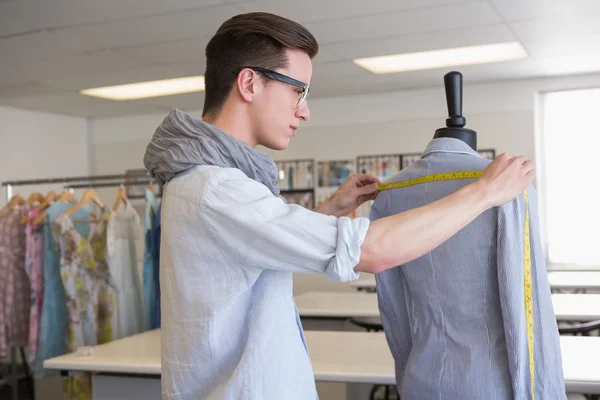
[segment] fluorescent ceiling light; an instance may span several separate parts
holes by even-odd
[[[480,64],[512,60],[525,58],[527,55],[520,43],[516,42],[502,43],[446,49],[375,57],[355,59],[354,63],[376,74],[380,74],[433,69],[466,65]]]
[[[96,88],[81,90],[80,93],[86,95],[105,99],[122,101],[123,100],[131,100],[163,96],[203,91],[205,88],[204,76],[193,76],[187,77],[154,81],[143,82],[121,85]]]

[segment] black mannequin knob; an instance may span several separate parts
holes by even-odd
[[[458,72],[454,71],[445,75],[444,79],[448,111],[449,118],[446,121],[447,127],[454,127],[461,128],[466,125],[466,120],[462,115],[462,74]]]

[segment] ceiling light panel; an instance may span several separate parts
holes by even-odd
[[[400,54],[365,58],[355,59],[354,63],[376,74],[382,74],[434,69],[468,65],[482,64],[520,59],[528,56],[519,42],[508,42],[506,43],[501,43],[445,49],[421,52]]]
[[[118,101],[141,99],[204,91],[205,87],[204,76],[193,76],[171,79],[152,81],[121,85],[87,89],[79,91],[81,94],[89,96]]]

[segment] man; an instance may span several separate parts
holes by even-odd
[[[377,179],[358,175],[351,176],[330,199],[314,211],[287,204],[278,196],[277,171],[273,161],[253,148],[259,144],[278,151],[286,148],[302,122],[311,118],[306,98],[312,72],[311,60],[318,52],[318,43],[304,27],[284,18],[263,12],[234,16],[220,27],[206,48],[206,95],[202,121],[174,109],[157,129],[145,155],[145,166],[159,182],[168,182],[163,194],[160,286],[162,315],[162,390],[164,399],[316,399],[317,395],[311,365],[292,295],[292,273],[319,273],[338,281],[356,280],[359,271],[377,273],[419,257],[442,243],[487,209],[512,200],[534,179],[533,162],[503,154],[494,161],[479,180],[437,202],[371,223],[367,218],[351,219],[344,217],[365,201],[377,196]]]

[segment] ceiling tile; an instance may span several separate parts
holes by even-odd
[[[63,35],[59,34],[55,31],[37,31],[31,33],[5,38],[0,38],[0,54],[4,54],[9,55],[2,60],[1,66],[26,64],[38,62],[42,62],[60,59],[66,56],[76,54],[82,54],[91,49],[90,45],[76,36]]]
[[[311,98],[381,92],[434,86],[443,92],[444,69],[381,75],[372,74],[350,62],[352,58],[515,40],[521,40],[531,56],[526,60],[455,68],[463,73],[465,83],[514,79],[546,75],[600,71],[600,22],[600,3],[596,0],[476,0],[370,0],[368,12],[364,0],[310,0],[306,3],[274,0],[86,0],[0,0],[0,104],[76,116],[97,118],[168,111],[174,107],[196,111],[203,106],[204,92],[125,102],[115,102],[78,95],[77,91],[86,88],[203,74],[205,45],[221,23],[233,15],[252,10],[271,11],[303,23],[319,40],[321,49],[314,61]]]
[[[12,99],[20,97],[42,96],[45,95],[61,93],[62,91],[58,89],[45,86],[38,83],[32,82],[25,83],[17,84],[12,83],[4,84],[0,84],[0,99]]]
[[[356,65],[350,61],[341,61],[339,62],[334,62],[322,64],[318,65],[313,68],[313,73],[311,81],[314,79],[326,78],[328,79],[337,76],[358,76],[367,77],[373,74],[366,70]]]
[[[38,29],[55,28],[104,22],[114,20],[169,13],[223,4],[222,0],[146,0],[142,3],[136,0],[48,0],[44,1],[34,0],[20,0],[9,2],[0,2],[0,15],[18,18],[33,24]]]
[[[83,115],[89,113],[95,107],[108,102],[102,100],[74,94],[65,94],[21,97],[12,99],[5,99],[1,100],[3,104],[20,108],[42,110],[69,115]]]
[[[489,0],[503,17],[510,21],[517,21],[540,17],[545,17],[555,15],[571,15],[576,14],[583,15],[595,12],[600,12],[600,3],[596,0],[554,0],[550,1],[546,0]]]
[[[143,60],[157,64],[171,64],[192,61],[196,61],[201,65],[204,70],[205,60],[205,49],[210,37],[197,38],[197,39],[173,41],[158,44],[135,47],[119,49],[117,52],[126,56]]]
[[[345,59],[350,59],[383,55],[406,53],[448,48],[505,42],[516,40],[515,35],[503,24],[489,26],[459,29],[455,29],[450,32],[436,32],[401,36],[363,41],[357,41],[326,45],[322,46],[328,51]]]
[[[151,113],[161,111],[161,110],[151,104],[145,104],[142,102],[123,102],[109,101],[76,94],[26,97],[8,100],[0,100],[0,104],[13,106],[20,108],[45,111],[50,112],[67,115],[83,117],[98,117],[121,116],[135,114]]]
[[[87,55],[63,57],[63,58],[47,62],[26,64],[19,66],[8,66],[0,65],[0,83],[30,81],[41,81],[71,75],[79,76],[86,75],[91,75],[108,71],[115,71],[140,68],[151,65],[145,61],[132,59],[110,51],[103,51]]]
[[[140,68],[116,71],[105,71],[80,75],[68,75],[58,76],[54,78],[40,81],[42,85],[62,90],[66,90],[77,91],[82,89],[116,85],[139,82],[175,78],[185,76],[190,69],[184,71],[176,66],[151,66],[153,67]],[[201,72],[204,68],[198,68]]]
[[[278,0],[255,0],[257,1],[243,2],[239,6],[248,12],[261,11],[277,14],[301,23],[318,21],[343,19],[362,16],[375,15],[389,12],[433,7],[446,4],[459,3],[463,3],[468,0],[388,0],[370,1],[367,7],[364,0],[327,1],[315,0],[294,1],[290,2]]]
[[[319,51],[317,55],[312,61],[312,63],[316,65],[321,64],[327,63],[335,61],[340,61],[343,59],[342,58],[332,53],[328,50],[323,47],[324,46],[319,46]]]
[[[507,62],[459,67],[451,69],[443,69],[416,71],[394,74],[379,75],[373,74],[366,78],[341,80],[331,79],[323,79],[316,82],[311,82],[311,96],[316,97],[351,95],[374,93],[429,87],[444,88],[443,78],[446,73],[455,70],[463,73],[463,84],[487,81],[495,81],[537,76],[540,74],[540,69],[536,62],[529,60]],[[465,105],[468,99],[465,95]]]
[[[187,40],[175,41],[157,44],[118,49],[116,51],[121,54],[134,58],[145,60],[154,64],[169,64],[187,62],[194,62],[203,74],[205,67],[205,49],[210,37],[205,37]],[[319,52],[313,61],[314,64],[321,64],[341,60],[341,58],[320,47]]]
[[[557,15],[538,19],[510,23],[510,25],[519,39],[527,41],[542,39],[552,40],[552,38],[558,38],[566,36],[574,37],[575,36],[600,33],[600,15]]]
[[[27,31],[32,28],[23,22],[23,21],[16,18],[11,18],[4,16],[0,13],[0,37],[4,36],[16,34]]]
[[[559,34],[541,39],[529,41],[522,41],[529,50],[530,57],[537,58],[568,57],[575,57],[584,56],[590,54],[600,54],[600,51],[590,51],[590,49],[600,49],[600,34],[593,35],[571,36],[565,36]]]
[[[580,54],[575,56],[561,55],[550,57],[546,57],[538,59],[541,72],[546,75],[556,75],[577,74],[597,72],[600,72],[600,54],[596,52],[597,53]]]
[[[224,21],[240,11],[233,6],[228,5],[224,6],[205,8],[163,15],[110,22],[102,24],[96,24],[56,30],[56,41],[67,40],[77,42],[75,47],[86,46],[88,51],[96,51],[100,49],[112,49],[138,46],[148,44],[155,44],[178,40],[197,38],[205,36],[212,36]]]
[[[463,4],[452,5],[420,10],[402,12],[388,13],[380,15],[306,24],[307,28],[314,34],[320,43],[324,44],[362,40],[419,33],[442,31],[453,29],[501,23],[500,18],[494,10],[487,3],[477,2]]]

